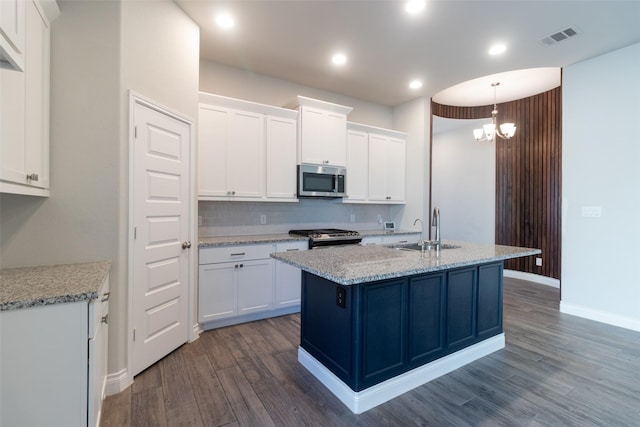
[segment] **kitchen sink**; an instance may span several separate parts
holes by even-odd
[[[391,247],[397,250],[418,251],[422,251],[422,245],[415,243],[407,244],[394,245]],[[427,251],[436,250],[436,242],[432,241],[427,241],[424,245],[424,250]],[[448,249],[453,249],[460,248],[460,246],[445,243],[441,243],[440,248],[441,250]]]

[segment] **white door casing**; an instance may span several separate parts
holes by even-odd
[[[193,225],[191,220],[193,193],[191,123],[137,96],[132,94],[131,109],[132,143],[130,172],[131,178],[130,212],[131,223],[129,276],[131,285],[129,318],[130,334],[129,370],[130,379],[190,339],[193,273],[191,272],[196,246],[189,248],[193,233]]]

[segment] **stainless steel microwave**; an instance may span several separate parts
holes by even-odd
[[[337,198],[345,196],[345,185],[346,169],[341,167],[322,165],[302,164],[298,166],[298,197],[324,197]]]

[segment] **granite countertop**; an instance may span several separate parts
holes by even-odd
[[[199,237],[198,248],[220,246],[227,246],[247,244],[276,243],[290,241],[305,241],[309,238],[292,236],[287,233],[280,234],[250,235],[220,236],[207,236]],[[420,234],[418,231],[403,231],[401,230],[390,233],[383,230],[365,230],[359,232],[362,237],[384,236],[393,235]]]
[[[432,272],[538,254],[542,251],[537,249],[453,241],[442,241],[460,247],[455,249],[442,249],[439,256],[435,250],[423,252],[394,249],[388,246],[378,245],[365,246],[355,245],[317,249],[309,251],[278,253],[270,254],[273,258],[342,285],[350,285],[431,272]]]
[[[111,265],[110,261],[83,263],[1,269],[0,274],[0,311],[17,309],[69,302],[88,301],[97,298],[101,287],[108,274]]]

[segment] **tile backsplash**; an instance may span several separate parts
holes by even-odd
[[[302,199],[295,203],[261,202],[222,202],[200,201],[198,205],[199,226],[198,231],[200,237],[262,234],[287,233],[290,229],[327,228],[339,228],[357,230],[365,230],[382,229],[382,221],[399,221],[404,205],[384,205],[344,204],[341,199]]]

